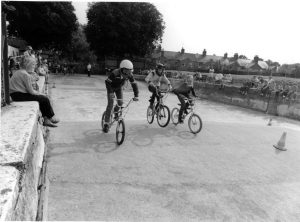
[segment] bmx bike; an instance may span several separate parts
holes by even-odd
[[[116,112],[115,113],[113,108],[110,117],[109,128],[116,122],[117,122],[116,131],[116,140],[118,145],[120,145],[124,142],[125,136],[125,116],[127,113],[129,109],[129,106],[133,100],[133,98],[129,100],[129,102],[125,105],[127,106],[120,106],[117,104],[116,104],[119,108],[120,109]],[[102,115],[102,117],[101,124],[103,130],[104,126],[106,111],[104,111]],[[117,100],[122,100],[120,99],[114,99]]]
[[[154,120],[154,116],[156,115],[158,125],[161,127],[166,127],[168,124],[170,120],[170,110],[165,104],[164,106],[164,101],[167,97],[169,91],[158,91],[157,89],[157,93],[156,91],[158,101],[156,101],[154,102],[153,107],[148,106],[147,111],[147,120],[149,124],[152,124]]]
[[[195,99],[192,99],[191,102],[186,98],[185,101],[188,105],[188,107],[183,113],[183,121],[185,120],[186,116],[190,115],[189,119],[188,120],[188,126],[190,130],[193,134],[196,134],[200,132],[202,128],[203,124],[201,119],[199,115],[194,112],[195,104]],[[179,105],[179,109],[178,107],[173,108],[171,114],[171,118],[174,125],[177,125],[179,121],[179,111],[181,104],[177,104]]]

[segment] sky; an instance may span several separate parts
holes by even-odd
[[[299,11],[300,5],[300,0],[194,0],[151,0],[150,3],[154,4],[163,17],[166,26],[162,40],[162,46],[165,51],[180,51],[182,47],[189,53],[202,53],[203,49],[206,49],[208,55],[217,55],[222,56],[227,52],[228,56],[232,56],[236,53],[243,55],[251,59],[256,55],[265,60],[269,59],[284,64],[300,63],[300,15]],[[73,1],[73,3],[78,20],[82,25],[87,23],[86,15],[87,2]]]

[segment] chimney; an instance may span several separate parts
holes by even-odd
[[[224,55],[224,59],[227,59],[228,55],[228,53],[225,53]]]
[[[234,59],[237,60],[238,58],[238,53],[235,53],[234,55]]]
[[[182,54],[186,53],[185,52],[185,50],[182,46],[181,53]]]
[[[202,54],[203,56],[204,57],[205,57],[207,53],[206,50],[207,49],[204,49]]]
[[[257,63],[258,63],[259,59],[258,55],[257,54],[254,58],[254,62]]]

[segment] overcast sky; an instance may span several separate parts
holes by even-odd
[[[288,63],[300,63],[300,0],[192,0],[153,0],[149,2],[154,4],[161,13],[165,22],[166,28],[163,37],[162,45],[164,50],[173,51],[180,51],[182,47],[188,52],[201,54],[204,48],[208,54],[224,55],[226,51],[230,57],[236,52],[245,55],[250,59],[257,55],[265,60],[270,59],[273,61],[277,61],[281,64]],[[86,16],[87,2],[72,1],[80,24],[87,24]]]

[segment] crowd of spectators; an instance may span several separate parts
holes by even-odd
[[[297,83],[289,81],[283,80],[279,81],[275,80],[270,76],[266,78],[259,76],[254,75],[252,78],[244,82],[243,83],[239,90],[240,94],[245,95],[249,94],[250,88],[254,92],[258,94],[259,96],[264,97],[270,96],[273,92],[276,99],[292,100],[296,99],[299,86]],[[234,83],[232,75],[230,74],[214,73],[214,70],[210,69],[210,72],[203,74],[199,72],[194,72],[193,76],[195,81],[205,82],[218,85],[219,89],[223,89],[227,85],[231,85]],[[187,75],[186,72],[180,71],[166,71],[167,78],[183,79]],[[147,73],[145,69],[141,74]],[[238,82],[235,83],[238,85]]]
[[[289,100],[291,99],[295,99],[297,95],[297,92],[299,87],[296,83],[292,83],[286,82],[282,80],[277,82],[270,76],[266,79],[265,80],[262,76],[256,77],[258,76],[254,76],[249,80],[245,82],[244,82],[242,87],[240,87],[240,93],[243,95],[247,95],[250,89],[252,89],[256,92],[262,97],[270,96],[272,93],[272,91],[275,95],[276,99],[280,98]]]

